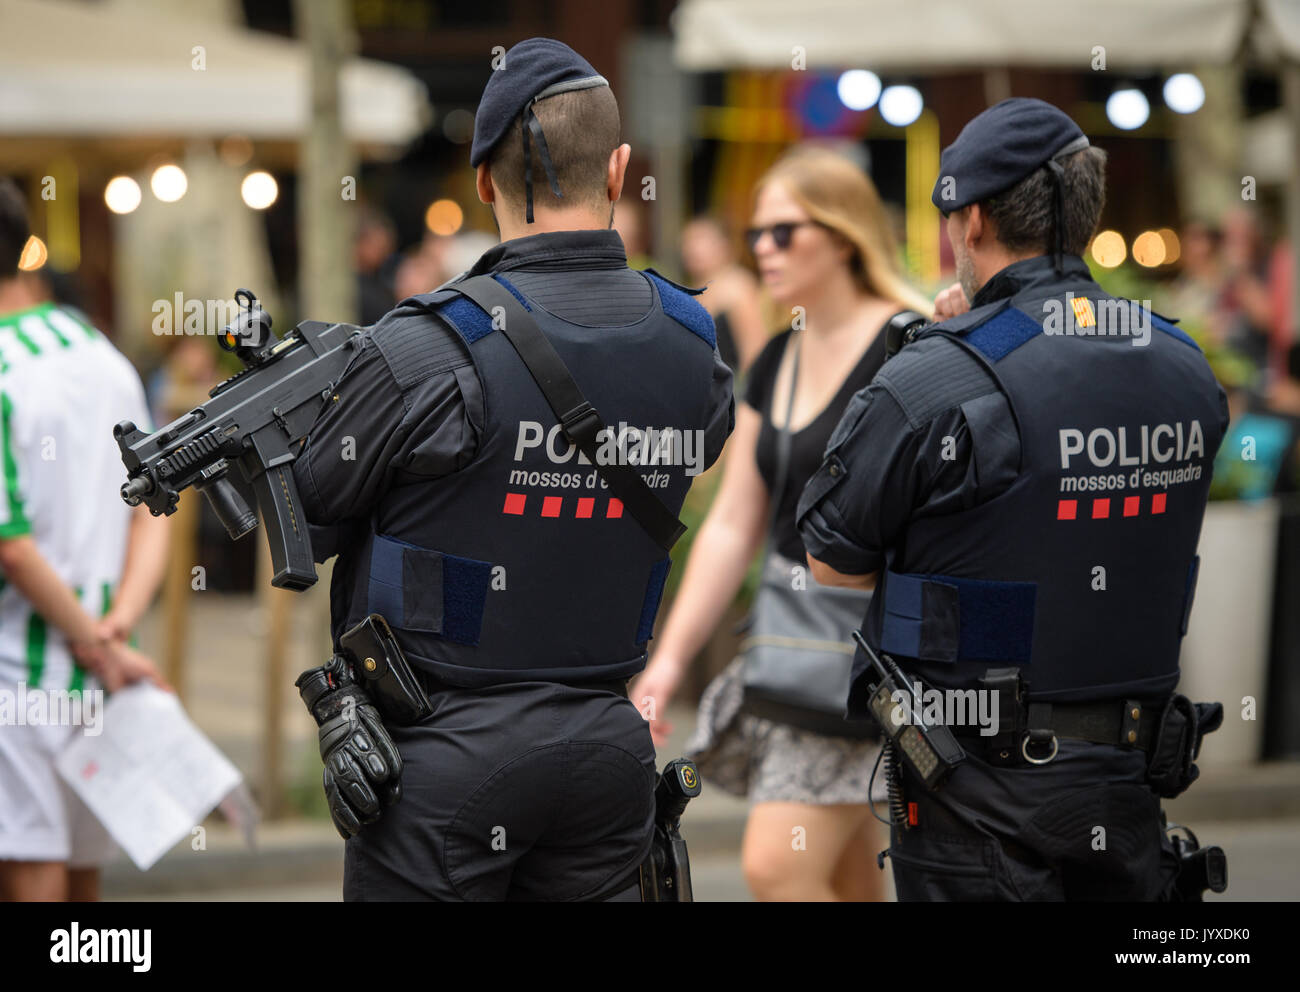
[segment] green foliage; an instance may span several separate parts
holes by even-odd
[[[1207,315],[1199,313],[1182,314],[1161,314],[1168,319],[1176,319],[1180,328],[1196,341],[1205,355],[1216,377],[1226,389],[1246,388],[1253,384],[1259,372],[1252,362],[1240,353],[1213,340],[1206,329]],[[1105,291],[1116,297],[1144,301],[1158,300],[1163,292],[1162,283],[1137,266],[1127,263],[1112,269],[1104,269],[1088,258],[1088,264],[1094,278]]]
[[[285,787],[285,806],[287,811],[306,818],[329,820],[330,814],[322,782],[323,766],[312,736],[312,746],[302,748],[297,756],[295,771],[291,780]]]

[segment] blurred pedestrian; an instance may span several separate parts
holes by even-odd
[[[1223,233],[1219,226],[1201,218],[1193,218],[1184,225],[1180,240],[1180,272],[1161,293],[1156,305],[1160,312],[1192,315],[1201,322],[1208,337],[1218,345],[1225,344],[1228,320],[1223,308],[1226,279],[1223,262]]]
[[[793,313],[792,327],[773,338],[753,362],[717,498],[694,543],[683,580],[649,667],[632,691],[634,702],[654,701],[653,734],[661,742],[671,730],[665,706],[738,590],[759,548],[768,543],[763,586],[755,604],[749,662],[760,644],[795,645],[788,659],[792,675],[828,662],[841,669],[847,693],[850,632],[865,612],[870,593],[827,591],[801,581],[806,551],[795,527],[795,506],[805,483],[819,465],[832,431],[853,394],[869,384],[885,358],[883,326],[902,309],[928,312],[928,303],[908,286],[899,271],[898,253],[876,190],[868,177],[848,160],[822,149],[800,149],[781,160],[759,182],[749,239],[764,285],[775,301]],[[793,698],[771,700],[747,691],[744,654],[710,684],[700,704],[698,727],[687,749],[711,784],[753,801],[741,853],[745,875],[753,894],[764,900],[872,900],[882,898],[881,876],[872,859],[879,840],[868,791],[878,750],[874,724],[842,720],[842,696],[831,713],[804,708]]]
[[[206,336],[178,334],[161,338],[165,351],[163,362],[149,379],[146,391],[153,423],[166,424],[206,401],[210,390],[221,378],[217,359],[219,354]]]
[[[54,703],[75,692],[80,699],[139,680],[162,681],[151,660],[126,645],[126,639],[150,601],[165,571],[166,523],[142,507],[132,512],[118,495],[123,469],[110,430],[124,414],[144,425],[149,419],[139,378],[127,360],[75,311],[43,300],[16,266],[29,233],[22,196],[10,181],[0,178],[0,465],[0,690],[9,713],[45,713],[46,719],[24,719],[0,728],[0,900],[88,900],[98,898],[98,871],[113,849],[106,831],[59,778],[54,761],[80,727],[57,723],[53,714],[77,712]],[[31,697],[46,694],[44,707]]]
[[[1224,218],[1221,263],[1224,275],[1224,288],[1220,303],[1225,315],[1225,339],[1227,344],[1248,359],[1257,370],[1267,367],[1272,305],[1269,290],[1269,260],[1255,214],[1243,207],[1228,211]]]
[[[393,302],[395,274],[401,259],[396,253],[396,232],[391,219],[372,206],[362,205],[359,212],[358,223],[353,246],[354,268],[357,275],[359,316],[362,325],[368,326],[376,322],[390,310]]]
[[[759,300],[757,279],[737,261],[727,231],[716,219],[702,216],[691,221],[683,230],[681,248],[683,267],[690,285],[704,287],[704,292],[696,298],[712,315],[716,327],[718,349],[723,359],[736,373],[746,370],[768,341]]]

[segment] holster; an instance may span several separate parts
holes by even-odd
[[[352,663],[354,673],[386,723],[402,726],[418,723],[433,711],[427,694],[417,679],[382,615],[372,614],[340,637],[340,647]]]
[[[1011,667],[986,670],[980,681],[981,689],[986,692],[996,692],[999,721],[998,733],[985,740],[985,758],[990,764],[1002,766],[1015,766],[1021,763],[1021,740],[1026,728],[1026,714],[1023,699],[1027,686],[1021,678],[1019,668]]]
[[[639,872],[642,902],[693,902],[687,846],[679,831],[680,818],[689,801],[700,793],[701,786],[697,769],[689,759],[679,758],[668,763],[658,777],[654,795],[655,811],[652,847]]]
[[[1219,846],[1201,847],[1195,834],[1188,827],[1176,826],[1166,828],[1179,863],[1179,870],[1172,889],[1166,897],[1172,901],[1183,902],[1202,902],[1205,890],[1220,893],[1226,891],[1228,880],[1226,855]],[[1184,834],[1175,833],[1181,830]]]
[[[642,902],[693,902],[688,853],[685,842],[675,825],[656,823],[651,852],[639,870]]]
[[[1173,694],[1163,710],[1152,745],[1147,772],[1147,782],[1159,797],[1170,799],[1178,796],[1198,778],[1199,770],[1193,761],[1198,756],[1203,736],[1221,727],[1223,716],[1222,703],[1192,703],[1183,695]]]

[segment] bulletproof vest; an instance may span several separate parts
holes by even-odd
[[[988,667],[1018,666],[1039,701],[1160,697],[1177,683],[1179,650],[1192,604],[1198,563],[1196,548],[1222,428],[1221,392],[1197,344],[1173,324],[1132,302],[1107,296],[1089,282],[1019,309],[1006,299],[925,332],[943,335],[991,374],[1009,403],[1015,423],[1005,424],[1006,408],[996,392],[961,405],[974,450],[972,472],[982,472],[978,453],[1019,434],[1020,472],[1000,496],[964,511],[910,520],[903,539],[891,552],[869,615],[868,634],[907,669],[940,688],[973,688]],[[927,387],[941,400],[946,387],[940,380]],[[877,381],[889,384],[891,365],[887,362]],[[935,344],[934,351],[970,363]],[[940,360],[931,373],[944,376]]]
[[[448,684],[472,687],[514,681],[596,682],[630,677],[642,668],[671,559],[611,494],[598,469],[569,442],[532,376],[494,317],[454,290],[454,285],[414,299],[448,323],[464,340],[483,386],[485,416],[475,460],[449,477],[420,483],[427,495],[415,520],[409,512],[387,522],[382,500],[369,534],[350,614],[381,613],[410,660]],[[625,458],[673,514],[678,512],[694,475],[704,466],[703,438],[710,416],[715,331],[708,313],[684,290],[654,274],[643,274],[652,287],[650,308],[640,320],[619,326],[582,326],[562,320],[528,298],[502,274],[493,276],[524,305],[608,427],[598,460]]]

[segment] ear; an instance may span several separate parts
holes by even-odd
[[[978,244],[985,235],[987,218],[983,211],[981,203],[974,203],[969,206],[964,239],[967,250],[974,250]]]
[[[630,144],[624,143],[611,152],[607,169],[607,193],[610,201],[615,202],[620,198],[630,157]]]
[[[492,204],[496,198],[491,179],[489,163],[485,161],[479,164],[476,169],[476,188],[479,199],[485,204]]]

